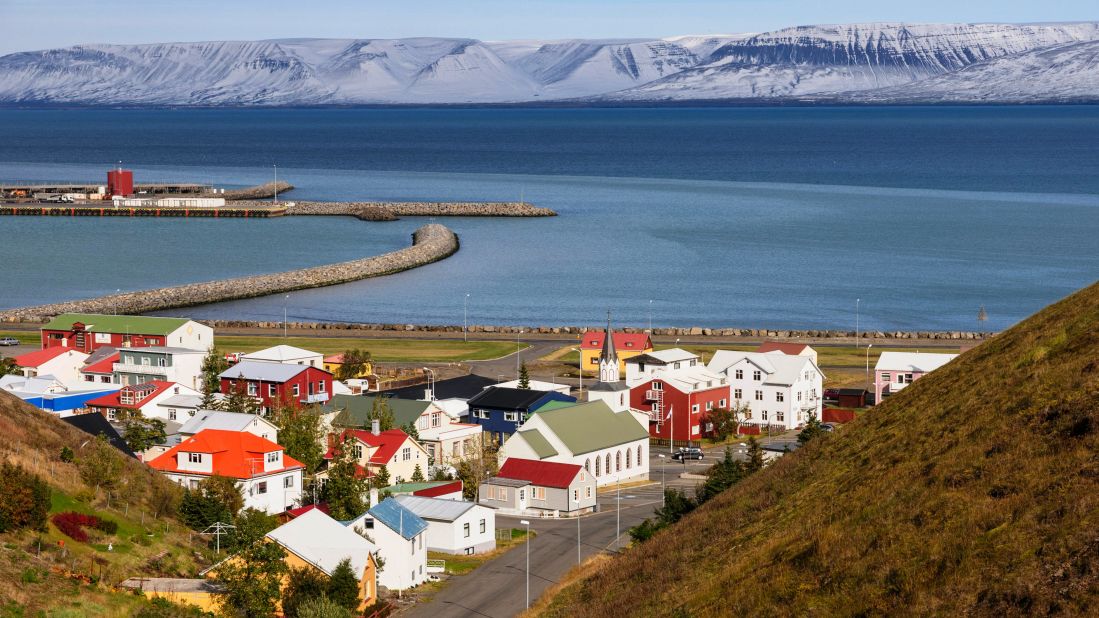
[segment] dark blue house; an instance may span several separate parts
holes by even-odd
[[[483,429],[495,443],[502,444],[505,438],[513,434],[532,412],[552,401],[571,403],[576,402],[576,398],[553,391],[540,391],[525,389],[490,387],[468,400],[469,412],[468,422],[481,425]]]

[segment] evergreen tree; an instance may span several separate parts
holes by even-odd
[[[232,515],[220,501],[207,495],[197,488],[196,490],[185,490],[179,504],[178,510],[181,521],[192,529],[200,532],[205,530],[211,525],[216,522],[228,523],[232,521]]]
[[[530,390],[530,378],[528,369],[524,361],[520,367],[518,382],[517,387],[519,389]]]
[[[328,589],[328,579],[326,575],[315,568],[307,567],[289,569],[287,583],[282,594],[282,609],[286,618],[297,618],[302,615],[300,611],[303,605],[312,600],[324,597]]]
[[[723,459],[712,466],[707,473],[707,480],[696,490],[696,498],[699,506],[745,478],[748,474],[743,463],[734,459],[731,448],[727,446]]]
[[[34,530],[45,530],[51,502],[51,491],[48,484],[41,478],[19,465],[3,462],[0,466],[0,533],[26,528]]]
[[[803,445],[812,440],[821,437],[826,433],[820,420],[813,414],[811,414],[804,428],[798,435],[797,440],[799,445]]]
[[[414,422],[410,422],[399,428],[404,432],[418,442],[419,442],[420,438],[417,427]]]
[[[390,474],[387,468],[384,464],[375,475],[372,484],[375,488],[384,489],[390,485]]]
[[[349,520],[362,514],[367,509],[363,496],[368,493],[369,487],[366,479],[359,476],[357,463],[354,453],[354,438],[347,434],[335,450],[334,457],[329,463],[327,480],[324,486],[324,496],[329,506],[329,515],[338,520]]]
[[[359,584],[348,558],[344,558],[337,565],[328,581],[327,595],[330,600],[352,612],[358,609],[360,603]]]
[[[223,562],[217,569],[217,576],[225,588],[217,595],[223,614],[245,618],[267,618],[274,613],[281,594],[282,580],[288,569],[285,561],[286,553],[279,544],[259,541],[243,549],[230,560]]]
[[[229,363],[221,353],[215,348],[211,348],[203,360],[201,365],[202,379],[202,392],[207,396],[220,391],[220,374],[229,368]]]
[[[748,448],[747,450],[748,460],[745,465],[745,469],[748,474],[755,473],[762,469],[765,465],[762,448],[758,441],[754,436],[748,438]]]
[[[415,468],[411,478],[411,482],[424,482],[425,480],[422,470],[418,463]]]
[[[243,507],[243,496],[236,480],[225,476],[214,474],[199,482],[199,489],[205,495],[219,502],[231,515],[235,516]]]
[[[306,467],[307,473],[314,473],[323,461],[324,451],[322,445],[323,433],[320,416],[314,407],[300,409],[286,402],[280,402],[271,410],[270,419],[279,430],[279,442],[284,448],[287,455],[302,462]]]
[[[164,444],[167,438],[164,420],[157,418],[131,418],[124,423],[123,438],[132,451],[139,453],[143,452],[155,445]]]
[[[388,397],[378,395],[373,398],[372,409],[368,421],[379,420],[380,431],[386,431],[394,428],[395,424],[395,419],[388,403]]]
[[[231,412],[250,414],[258,414],[260,409],[260,404],[255,397],[248,394],[246,383],[241,374],[236,380],[227,397],[223,400],[221,409]]]
[[[82,452],[82,456],[78,458],[77,463],[82,478],[87,485],[105,489],[113,488],[120,480],[124,463],[121,454],[111,445],[103,434],[99,434],[95,439],[90,442]]]

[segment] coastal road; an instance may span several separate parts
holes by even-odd
[[[518,354],[518,362],[514,352],[501,358],[481,361],[466,361],[474,374],[495,379],[503,378],[502,382],[517,379],[517,363],[525,362],[529,365],[541,358],[555,351],[568,343],[557,340],[549,340],[531,339],[529,340],[520,340],[521,345],[525,346]],[[559,382],[565,383],[564,379]]]

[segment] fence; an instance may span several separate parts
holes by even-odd
[[[426,561],[427,573],[431,574],[433,573],[437,574],[445,572],[446,568],[445,560],[437,559],[430,559]]]

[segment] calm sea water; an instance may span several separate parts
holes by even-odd
[[[286,199],[505,200],[521,198],[558,210],[556,219],[446,219],[464,243],[459,253],[443,262],[400,275],[274,297],[173,311],[200,317],[280,319],[285,304],[292,319],[460,324],[467,293],[470,323],[535,324],[596,324],[607,308],[623,323],[659,325],[854,328],[856,298],[862,326],[877,329],[974,329],[978,306],[988,309],[987,328],[1001,329],[1097,278],[1099,254],[1099,108],[1095,107],[993,107],[985,108],[913,108],[470,110],[0,110],[0,181],[95,180],[120,159],[142,180],[193,181],[239,186],[271,180],[273,163],[297,189]],[[265,221],[0,218],[0,308],[318,264],[386,251],[405,245],[422,220],[367,224],[347,219],[293,218]]]

